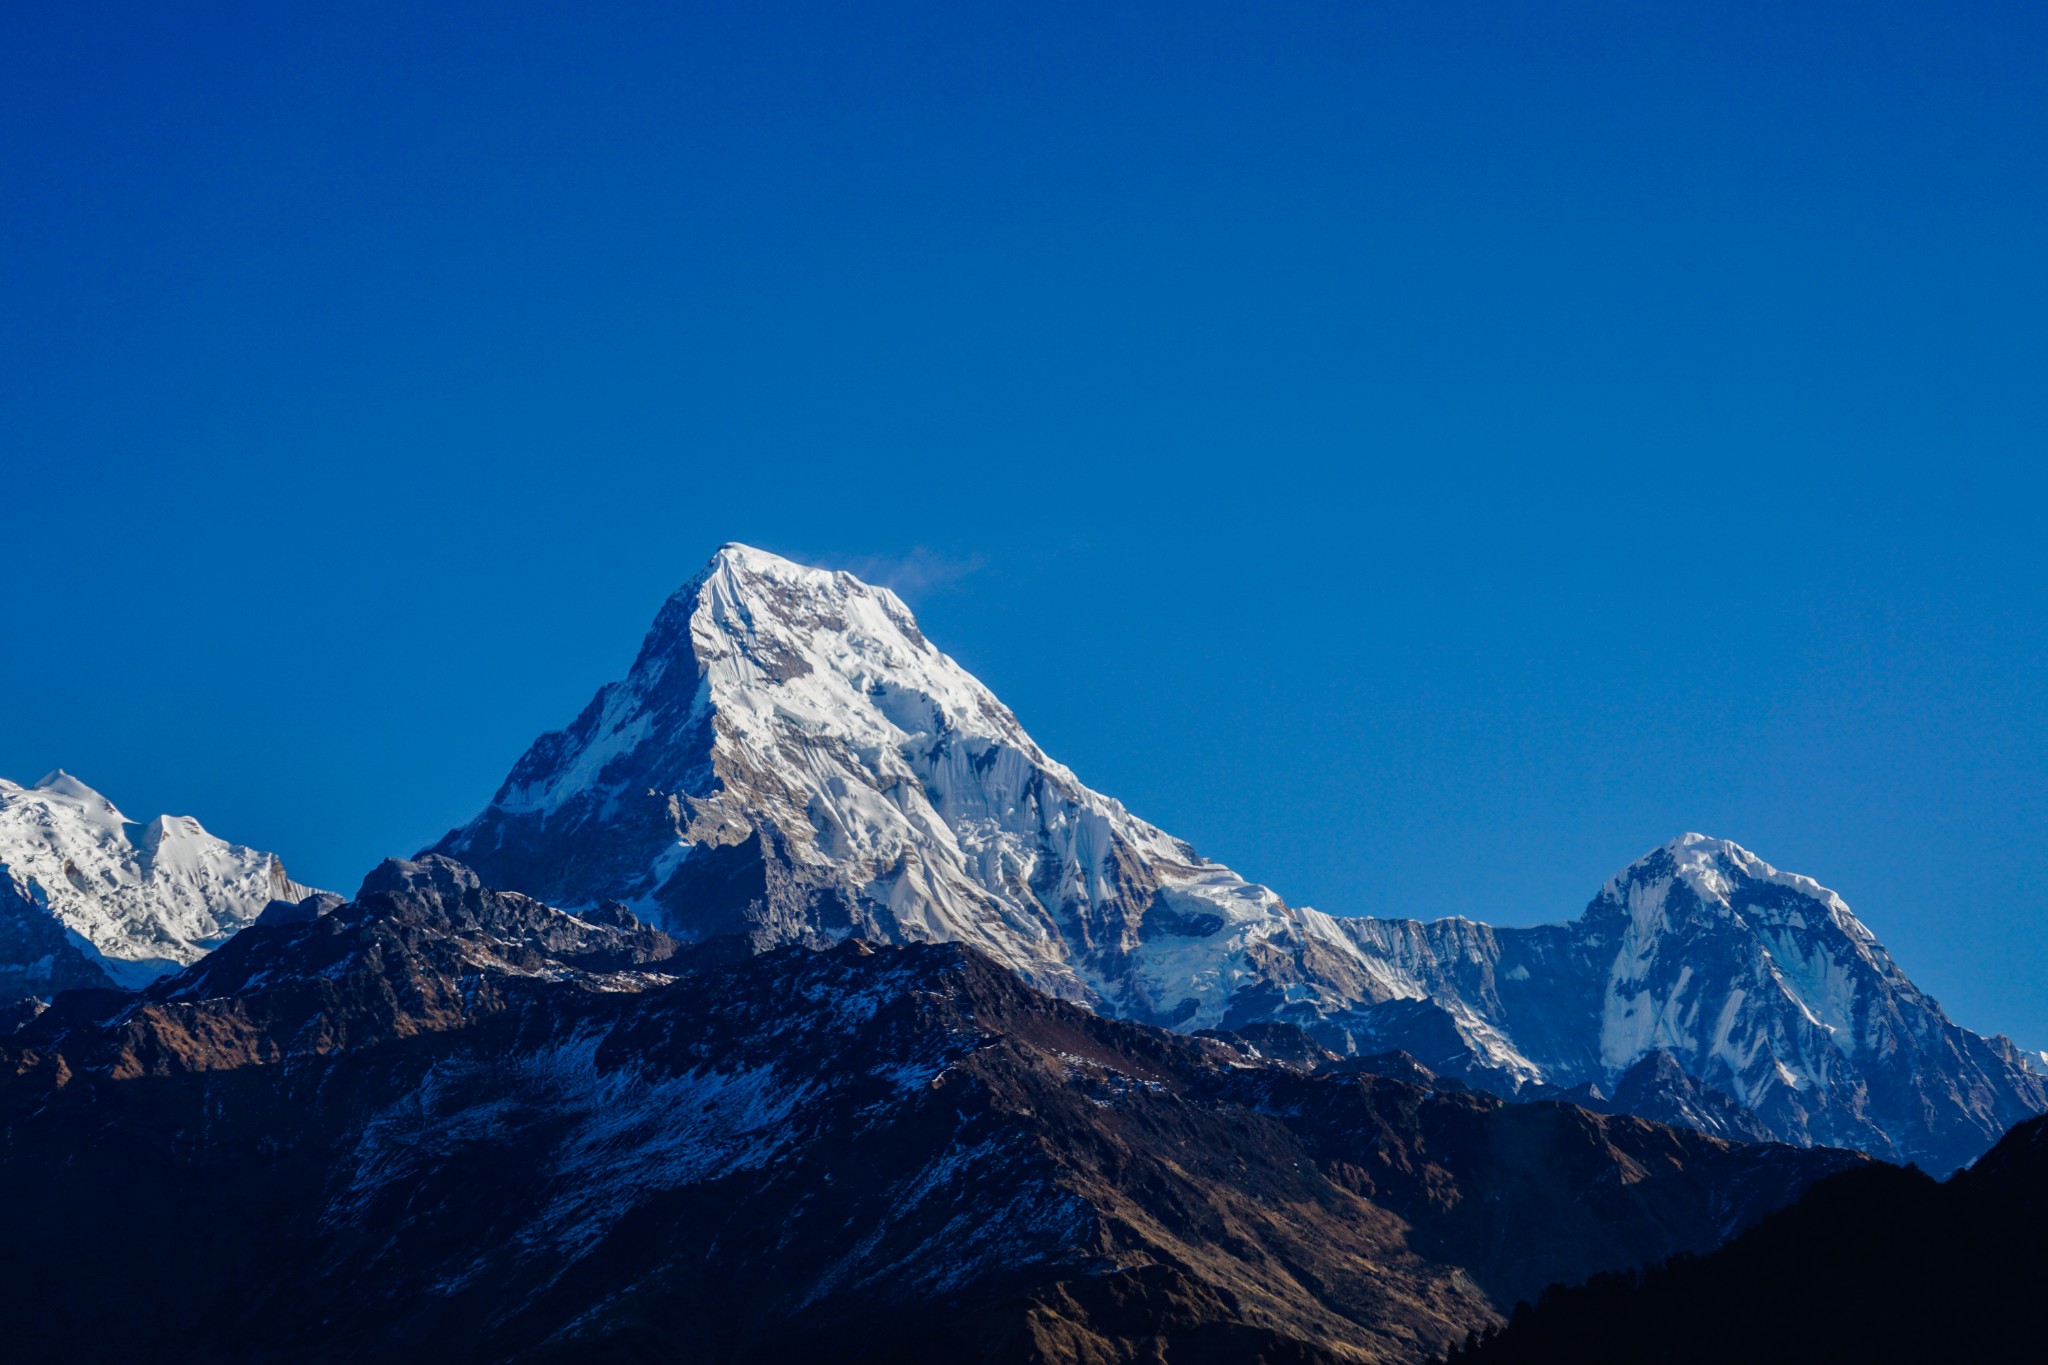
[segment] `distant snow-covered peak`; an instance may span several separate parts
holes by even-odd
[[[254,920],[273,899],[299,900],[312,892],[292,881],[275,855],[218,839],[189,816],[161,815],[139,829],[108,798],[60,768],[28,788],[0,778],[0,986],[27,995],[92,984],[135,988],[193,962],[222,940]]]
[[[572,799],[605,790],[624,794],[644,779],[667,791],[681,778],[691,756],[673,752],[672,740],[709,727],[718,746],[739,755],[751,769],[777,764],[790,748],[825,738],[886,764],[881,752],[943,735],[1014,745],[1032,763],[1071,783],[1074,775],[1045,756],[995,695],[925,639],[909,609],[896,594],[846,573],[809,567],[735,542],[722,547],[706,568],[666,602],[626,678],[604,688],[575,725],[540,745],[518,766],[492,803],[502,811],[550,815]]]
[[[48,805],[63,805],[75,811],[77,818],[101,828],[116,828],[130,822],[106,797],[60,767],[47,773],[30,787],[26,788],[0,778],[0,796],[33,793],[32,799]]]
[[[1804,916],[1809,904],[1819,917],[1858,939],[1874,943],[1874,937],[1837,893],[1807,876],[1782,871],[1733,841],[1688,831],[1640,857],[1608,881],[1602,890],[1601,899],[1628,907],[1636,917],[1663,912],[1671,886],[1682,885],[1700,905],[1725,913],[1733,911],[1741,899],[1743,913],[1771,918],[1788,913]],[[1759,885],[1781,888],[1792,896],[1746,896],[1744,888]]]

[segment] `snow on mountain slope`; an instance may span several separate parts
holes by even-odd
[[[0,778],[0,992],[14,998],[78,987],[136,988],[189,964],[256,917],[273,900],[299,900],[313,893],[289,879],[276,856],[220,840],[190,817],[162,815],[139,828],[98,792],[59,769],[28,788]]]
[[[1962,1031],[1908,981],[1838,897],[1727,842],[1688,834],[1625,869],[1574,923],[1505,930],[1474,922],[1341,919],[1290,904],[1130,813],[1045,754],[990,691],[927,641],[893,592],[731,544],[664,606],[626,679],[604,687],[570,727],[537,740],[483,813],[434,848],[476,867],[489,882],[574,909],[616,898],[688,939],[734,936],[759,949],[789,942],[956,940],[976,947],[1044,989],[1124,1017],[1193,1030],[1275,1018],[1300,1025],[1339,1051],[1407,1050],[1429,1067],[1498,1088],[1593,1086],[1608,1095],[1651,1052],[1668,1052],[1691,1078],[1759,1113],[1777,1135],[1947,1163],[1979,1152],[2009,1123],[2048,1106],[2041,1079],[2010,1044]],[[1699,1107],[1695,1094],[1652,1096],[1673,1111]]]
[[[1255,1016],[1281,998],[1322,1016],[1421,993],[1413,981],[1360,949],[1331,916],[1290,906],[1091,790],[1039,748],[995,695],[927,641],[893,592],[732,544],[664,607],[626,680],[604,688],[569,729],[542,737],[521,760],[486,811],[435,849],[477,866],[488,879],[572,908],[614,898],[692,938],[740,933],[756,947],[861,936],[890,942],[959,941],[975,946],[1046,990],[1132,1018],[1192,1028],[1224,1023],[1252,991]],[[1500,1045],[1496,1062],[1514,1068],[1513,1050]]]

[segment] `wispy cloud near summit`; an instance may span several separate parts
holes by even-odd
[[[841,557],[826,561],[823,566],[847,571],[867,582],[887,587],[905,597],[918,597],[944,592],[982,568],[985,562],[982,555],[955,556],[920,545],[902,553]]]

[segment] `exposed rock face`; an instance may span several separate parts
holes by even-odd
[[[617,899],[687,941],[728,939],[753,949],[860,937],[890,943],[949,941],[972,945],[1042,989],[1116,1016],[1193,1031],[1284,1019],[1340,1053],[1408,1052],[1429,1068],[1501,1091],[1616,1096],[1713,1132],[1845,1145],[1946,1170],[1979,1154],[2011,1121],[2048,1107],[2048,1081],[2010,1043],[1961,1030],[1905,977],[1836,895],[1726,842],[1687,834],[1626,868],[1575,923],[1509,930],[1472,922],[1341,919],[1288,904],[1088,789],[1036,745],[991,692],[930,644],[893,593],[731,545],[664,607],[625,680],[605,687],[570,727],[537,740],[485,811],[436,847],[479,867],[489,880],[574,908]]]
[[[290,880],[275,855],[219,840],[189,817],[163,815],[138,828],[99,793],[60,770],[26,788],[0,778],[0,1000],[41,997],[76,988],[136,988],[188,965],[259,915],[274,900],[297,901],[313,893]]]
[[[1719,1090],[1693,1077],[1671,1053],[1660,1049],[1647,1054],[1622,1076],[1610,1101],[1590,1106],[1608,1112],[1631,1113],[1739,1141],[1769,1141],[1772,1132],[1760,1117]]]
[[[787,948],[750,956],[682,946],[614,904],[579,918],[484,886],[460,865],[434,858],[380,867],[354,901],[315,918],[247,929],[199,965],[138,995],[72,993],[0,1042],[0,1239],[37,1249],[0,1280],[13,1360],[450,1360],[1419,1360],[1548,1282],[1716,1244],[1824,1175],[1864,1162],[1847,1152],[1741,1145],[1561,1104],[1518,1104],[1335,1068],[1294,1034],[1295,1064],[1262,1064],[1236,1045],[1108,1019],[1028,989],[1017,975],[962,946]],[[177,1275],[134,1275],[130,1260],[152,1238],[178,1246]]]

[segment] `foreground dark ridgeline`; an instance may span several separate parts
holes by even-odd
[[[259,925],[141,996],[74,992],[0,1043],[0,1234],[18,1253],[0,1286],[14,1360],[755,1360],[801,1353],[823,1360],[1270,1361],[1421,1359],[1545,1284],[1712,1246],[1858,1156],[1739,1144],[1560,1104],[1524,1105],[1315,1063],[1312,1044],[1268,1027],[1266,1048],[1299,1053],[1295,1065],[1260,1059],[1257,1039],[1192,1038],[1104,1018],[1042,994],[964,946],[788,948],[751,957],[681,947],[614,907],[579,918],[484,888],[457,863],[386,863],[351,903],[320,917]]]
[[[2048,1328],[2041,1311],[2048,1257],[2048,1118],[2017,1126],[1978,1164],[1942,1184],[1914,1170],[1878,1165],[1832,1177],[1715,1254],[1680,1260],[1642,1276],[1602,1276],[1586,1286],[1553,1292],[1476,1351],[1455,1355],[1461,1365],[1576,1365],[1580,1362],[1623,1361],[1668,1365],[1720,1365],[1724,1362],[2020,1362],[2048,1358]]]

